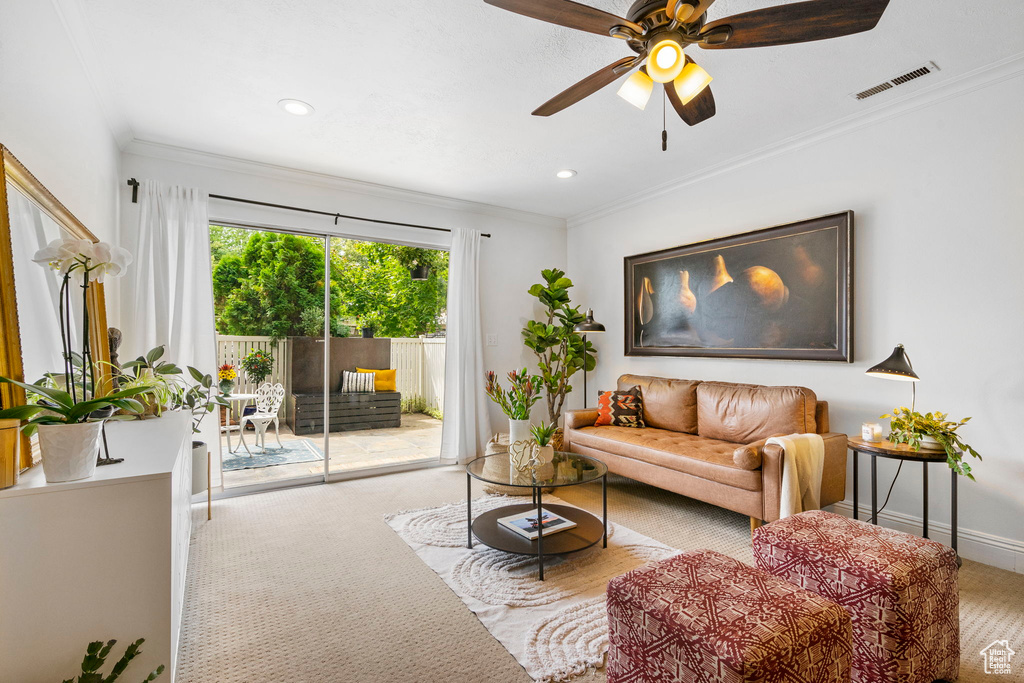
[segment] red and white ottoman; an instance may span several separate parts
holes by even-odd
[[[844,683],[850,680],[851,654],[851,626],[849,614],[838,605],[760,570],[710,550],[698,550],[640,567],[611,581],[606,592],[610,640],[607,674],[609,683],[721,683],[744,682],[773,683]]]
[[[853,626],[853,681],[864,683],[930,683],[934,680],[955,680],[959,671],[959,605],[958,572],[954,550],[939,543],[822,511],[812,511],[785,518],[758,529],[753,536],[753,551],[757,566],[845,607],[851,614]]]

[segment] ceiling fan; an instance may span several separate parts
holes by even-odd
[[[549,116],[576,103],[639,67],[620,87],[618,95],[643,110],[651,97],[655,82],[663,84],[668,98],[678,115],[691,127],[715,115],[715,102],[709,87],[712,77],[683,51],[693,44],[705,49],[725,49],[773,46],[828,39],[868,31],[877,25],[890,0],[812,0],[758,9],[709,22],[705,14],[715,0],[636,0],[629,9],[625,18],[569,0],[485,0],[486,4],[557,25],[622,39],[636,55],[622,58],[590,75],[538,107],[532,115]]]

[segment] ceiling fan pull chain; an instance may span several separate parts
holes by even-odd
[[[662,143],[662,150],[667,152],[667,142],[668,138],[667,133],[667,107],[666,103],[667,97],[667,93],[663,89],[663,120]]]

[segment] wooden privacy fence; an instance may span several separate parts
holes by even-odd
[[[445,362],[446,340],[442,338],[422,338],[392,338],[391,343],[391,368],[396,369],[397,390],[402,393],[403,400],[422,396],[428,407],[443,411],[444,397]]]

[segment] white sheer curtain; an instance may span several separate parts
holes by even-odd
[[[463,464],[482,454],[490,433],[490,424],[483,384],[484,370],[479,291],[479,257],[482,236],[479,231],[454,228],[450,256],[447,312],[448,318],[446,348],[444,418],[441,451],[441,458]]]
[[[123,280],[120,298],[120,322],[123,334],[120,360],[130,360],[156,346],[165,345],[167,350],[164,358],[182,366],[193,366],[205,373],[216,375],[216,339],[209,238],[208,195],[198,189],[164,185],[151,180],[144,180],[139,187],[139,224],[136,233],[127,230],[123,244],[134,254],[134,262]],[[204,419],[202,435],[197,437],[206,442],[219,463],[219,432],[215,414]]]

